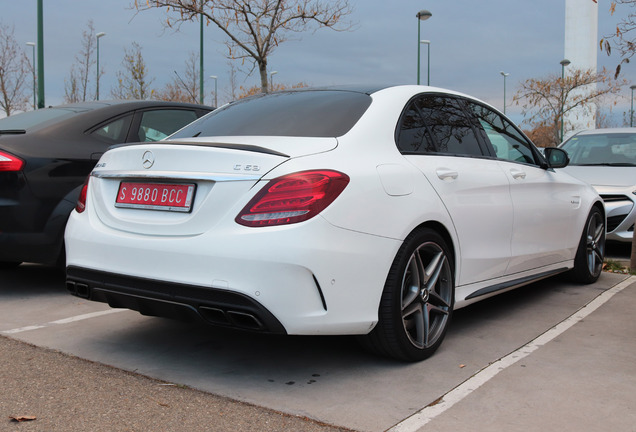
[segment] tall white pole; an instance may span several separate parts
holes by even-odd
[[[566,76],[576,70],[588,70],[597,71],[598,35],[598,4],[590,0],[565,0],[565,30],[564,57],[572,62],[565,71]],[[589,113],[585,113],[580,110],[573,110],[566,116],[565,120],[573,128],[572,132],[583,129],[593,129],[595,125],[595,108]],[[596,90],[596,85],[589,85],[579,91],[588,92]]]

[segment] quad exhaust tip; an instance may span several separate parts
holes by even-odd
[[[67,290],[73,295],[84,298],[89,298],[89,287],[87,284],[73,281],[66,280],[66,284]]]

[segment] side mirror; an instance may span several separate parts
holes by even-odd
[[[561,168],[565,167],[569,164],[570,160],[568,155],[566,151],[562,149],[554,147],[546,147],[544,150],[544,156],[550,168]]]

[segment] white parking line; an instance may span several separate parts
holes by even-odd
[[[92,318],[110,314],[125,311],[128,309],[110,309],[108,310],[84,314],[62,319],[39,325],[35,325],[22,327],[4,331],[0,331],[0,334],[4,334],[7,335],[21,333],[27,331],[35,330],[48,327],[54,325],[66,324],[74,322]]]
[[[524,358],[542,346],[551,341],[582,320],[608,301],[615,295],[636,281],[636,275],[631,277],[604,292],[572,315],[519,349],[511,353],[486,367],[461,384],[450,391],[437,400],[391,428],[386,432],[416,432],[432,420],[465,398],[474,391],[494,377],[500,372]]]

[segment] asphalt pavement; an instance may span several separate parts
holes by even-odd
[[[594,431],[601,430],[636,431],[636,342],[636,321],[633,317],[636,306],[636,277],[603,275],[596,294],[585,300],[584,306],[552,328],[515,350],[508,351],[424,407],[413,404],[412,414],[388,429],[393,432],[439,432],[463,430],[522,431]],[[276,410],[219,396],[175,382],[163,381],[25,342],[8,335],[0,337],[0,431],[233,431],[341,431],[354,430],[329,425],[301,416],[290,415],[283,405]],[[577,296],[579,292],[565,288],[562,294]],[[427,362],[433,370],[435,356]],[[506,318],[509,325],[514,326],[515,319]],[[394,363],[393,368],[400,369],[406,366]],[[391,365],[385,365],[386,373],[390,374]],[[368,380],[378,380],[382,377],[370,376]],[[370,400],[382,395],[369,395]],[[502,328],[502,343],[506,337]]]

